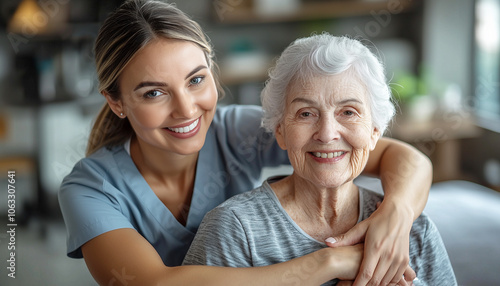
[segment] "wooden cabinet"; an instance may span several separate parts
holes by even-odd
[[[388,135],[397,139],[410,143],[431,159],[433,166],[433,182],[449,180],[466,179],[467,175],[462,172],[461,146],[464,139],[474,138],[480,136],[481,132],[481,128],[477,127],[475,120],[471,114],[463,112],[444,112],[434,116],[433,120],[419,121],[413,121],[403,118],[396,118]]]

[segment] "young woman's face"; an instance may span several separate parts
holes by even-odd
[[[152,42],[138,52],[122,72],[119,82],[121,97],[120,103],[123,112],[130,122],[141,145],[168,151],[184,155],[192,154],[199,151],[203,146],[208,129],[214,116],[217,100],[217,91],[213,76],[202,49],[192,42],[166,39],[160,39]]]
[[[358,176],[366,164],[370,150],[374,148],[379,137],[379,133],[372,123],[369,100],[366,88],[351,72],[345,72],[339,75],[329,76],[317,76],[305,83],[297,81],[290,86],[287,96],[284,116],[276,131],[276,137],[281,147],[287,150],[291,163],[294,168],[294,174],[321,187],[338,187]]]

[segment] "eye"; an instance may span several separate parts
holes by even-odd
[[[312,116],[312,113],[310,112],[306,112],[308,111],[300,113],[300,116],[305,118],[308,117]]]
[[[343,113],[343,115],[347,116],[351,117],[349,116],[354,116],[355,114],[353,111],[349,110],[345,110]]]
[[[203,82],[204,78],[204,76],[195,76],[197,77],[193,77],[189,82],[190,85],[198,85]]]
[[[163,93],[161,91],[157,90],[151,90],[147,92],[143,95],[144,98],[149,99],[153,99],[158,97],[162,95]]]

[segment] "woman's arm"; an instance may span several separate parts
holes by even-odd
[[[305,256],[282,263],[263,267],[239,268],[208,266],[187,266],[169,267],[165,266],[155,249],[139,234],[135,230],[126,228],[111,231],[98,236],[82,246],[83,255],[88,268],[95,280],[101,285],[234,285],[289,285],[293,283],[301,285],[319,285],[336,277],[340,277],[344,279],[353,279],[357,273],[362,256],[363,249],[362,245],[337,248],[325,248]]]
[[[383,187],[385,200],[389,199],[404,205],[408,210],[414,220],[421,214],[426,204],[432,180],[432,165],[429,159],[422,153],[415,148],[408,144],[398,140],[382,137],[378,142],[375,149],[371,152],[366,166],[364,170],[364,174],[380,177]]]
[[[409,255],[409,232],[413,222],[422,212],[426,204],[432,179],[432,166],[429,159],[416,149],[407,144],[397,140],[386,138],[381,138],[376,147],[371,153],[365,170],[365,174],[377,176],[381,178],[385,196],[381,205],[368,219],[358,224],[351,230],[342,236],[336,237],[336,243],[327,243],[332,247],[350,245],[365,241],[365,252],[360,272],[357,277],[354,285],[377,285],[381,282],[385,283],[396,282],[405,274],[406,280],[411,281],[415,276],[414,272],[408,267]]]

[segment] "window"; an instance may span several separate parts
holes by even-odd
[[[495,131],[500,132],[500,33],[500,0],[476,0],[476,15],[474,48],[475,90],[474,104],[479,123],[484,127]]]

